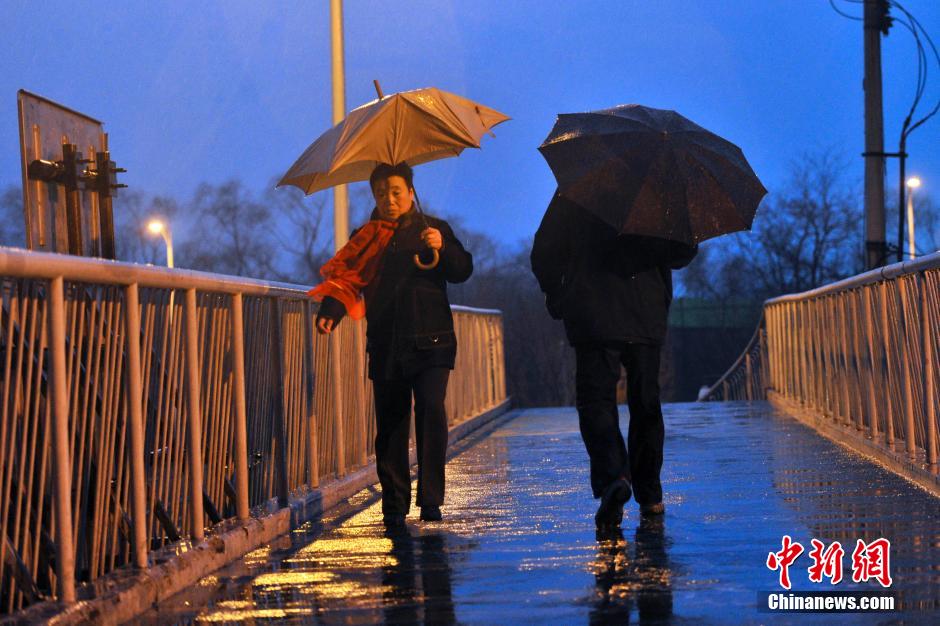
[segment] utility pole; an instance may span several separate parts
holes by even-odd
[[[864,193],[866,244],[866,268],[871,269],[884,265],[887,254],[886,244],[884,131],[883,120],[881,56],[881,37],[887,6],[886,0],[865,0],[863,25],[864,41],[864,80],[863,85],[865,109],[865,178]]]
[[[331,31],[332,102],[333,124],[337,124],[345,118],[345,84],[342,0],[331,0],[330,5]],[[337,251],[345,245],[349,237],[348,197],[346,184],[334,187],[334,251]]]

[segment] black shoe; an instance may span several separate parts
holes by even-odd
[[[622,529],[618,526],[605,526],[603,527],[597,527],[595,536],[596,541],[604,543],[605,542],[609,542],[616,543],[624,540]]]
[[[603,530],[619,527],[622,521],[623,513],[623,506],[630,498],[632,492],[629,482],[624,478],[618,478],[607,486],[602,494],[601,501],[595,516],[596,528]]]
[[[442,521],[442,514],[439,506],[421,506],[420,520],[425,521]]]
[[[405,514],[397,513],[387,513],[383,515],[383,521],[386,531],[393,532],[400,532],[406,530],[407,527],[405,521]]]

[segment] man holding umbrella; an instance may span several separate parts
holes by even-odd
[[[480,138],[509,117],[495,110],[462,97],[433,87],[384,95],[375,80],[378,99],[352,110],[345,119],[316,139],[286,173],[278,185],[294,185],[309,193],[347,182],[368,180],[376,205],[368,222],[354,232],[349,240],[321,270],[324,281],[307,293],[322,303],[315,323],[319,333],[330,334],[345,316],[367,320],[368,375],[373,382],[377,431],[375,443],[376,466],[382,489],[383,523],[391,533],[406,532],[405,518],[410,508],[411,484],[408,442],[413,401],[418,464],[417,503],[422,521],[435,522],[442,520],[448,428],[445,398],[449,373],[454,367],[458,347],[445,284],[467,281],[473,270],[472,255],[465,250],[446,221],[423,214],[413,184],[413,165],[459,155],[466,147],[480,148]]]
[[[580,429],[590,460],[592,494],[601,501],[594,519],[599,532],[619,529],[625,504],[633,494],[644,517],[664,514],[660,475],[663,459],[664,431],[658,376],[672,290],[671,271],[687,265],[695,256],[699,240],[749,227],[764,190],[737,147],[671,111],[627,105],[590,113],[561,115],[540,150],[560,183],[536,234],[530,261],[552,317],[564,320],[566,334],[576,353],[576,397]],[[627,370],[627,397],[630,419],[626,446],[620,430],[615,396],[621,365]]]

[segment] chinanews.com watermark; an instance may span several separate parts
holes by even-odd
[[[891,545],[889,539],[881,538],[868,542],[858,539],[850,556],[851,578],[852,583],[867,583],[879,585],[881,589],[870,591],[835,591],[830,589],[848,579],[848,574],[843,569],[846,552],[839,541],[827,545],[814,537],[810,543],[811,549],[806,554],[811,562],[806,571],[809,582],[820,585],[828,585],[828,589],[804,591],[792,591],[791,568],[805,551],[804,546],[785,534],[781,542],[781,549],[776,552],[769,552],[766,561],[766,567],[778,574],[778,584],[784,591],[758,592],[758,609],[763,612],[878,612],[895,610],[895,598],[888,590],[893,583],[890,565],[890,555]]]

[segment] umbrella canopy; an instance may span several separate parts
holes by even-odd
[[[593,112],[559,115],[554,127],[539,149],[557,178],[560,194],[580,205],[622,233],[657,237],[693,244],[718,235],[750,228],[758,205],[766,191],[737,146],[701,127],[673,111],[651,108],[633,104]]]
[[[458,155],[467,147],[480,147],[480,138],[494,126],[509,119],[502,113],[457,95],[434,88],[424,88],[385,96],[352,110],[344,120],[320,136],[297,160],[279,182],[277,186],[294,185],[308,194],[336,185],[368,179],[375,166],[381,163],[395,164],[405,162],[412,166],[434,160]]]

